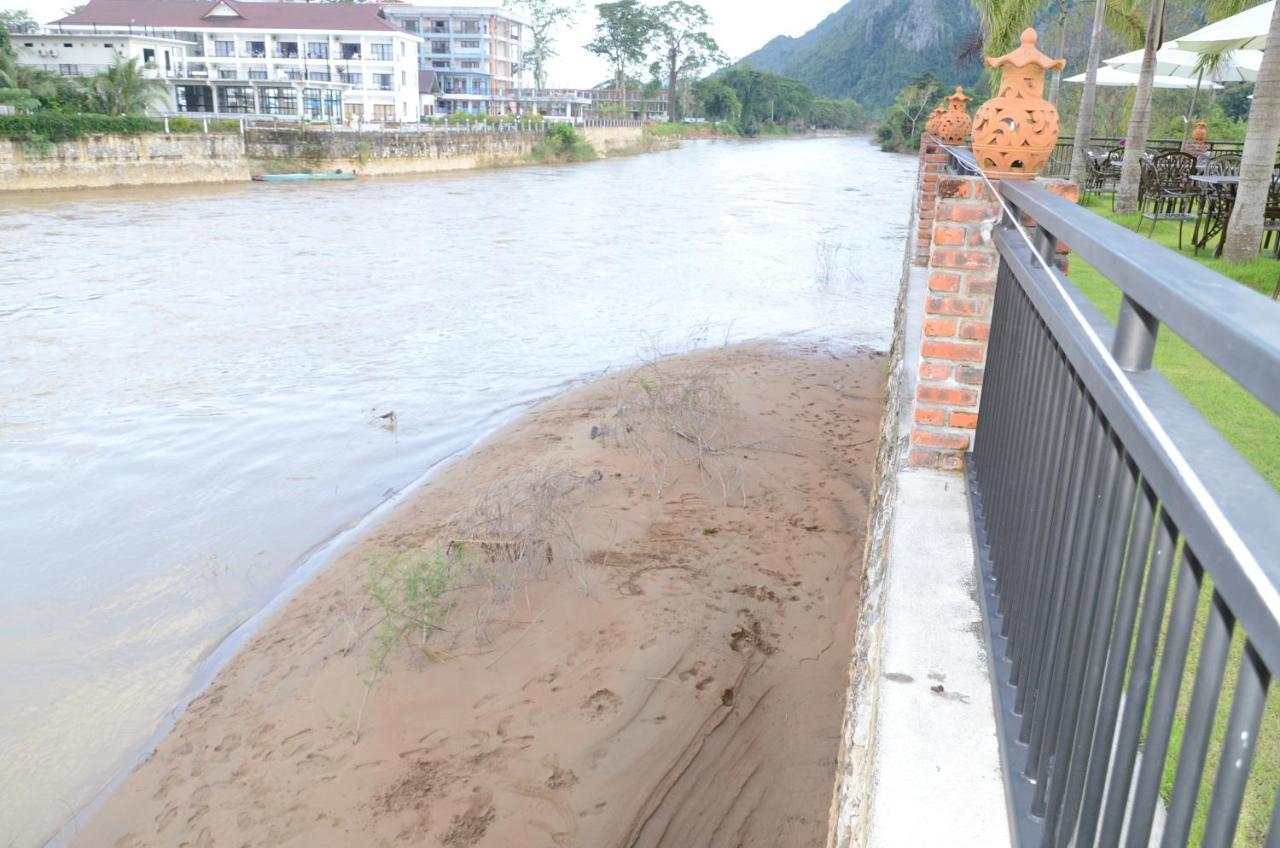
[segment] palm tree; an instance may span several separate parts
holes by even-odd
[[[1155,55],[1162,41],[1165,0],[1152,0],[1151,8],[1138,83],[1125,141],[1125,152],[1115,199],[1115,211],[1123,215],[1137,211],[1137,198],[1141,173],[1141,158],[1146,146],[1151,118],[1151,98],[1153,89],[1156,63]]]
[[[1086,68],[1086,79],[1082,92],[1078,110],[1070,175],[1070,180],[1077,185],[1082,185],[1086,175],[1086,148],[1092,137],[1097,88],[1096,77],[1100,62],[1102,31],[1104,27],[1120,35],[1127,47],[1136,47],[1143,38],[1144,28],[1134,0],[1096,0],[1090,39],[1090,45]]]
[[[1265,212],[1275,161],[1275,152],[1280,139],[1280,3],[1277,4],[1269,25],[1267,48],[1263,54],[1250,108],[1240,169],[1240,182],[1228,226],[1224,253],[1228,262],[1242,262],[1256,257],[1263,237]]]
[[[106,70],[86,80],[85,84],[92,111],[110,115],[144,114],[153,103],[164,95],[165,87],[161,81],[144,76],[142,67],[136,57],[126,60],[118,56]]]

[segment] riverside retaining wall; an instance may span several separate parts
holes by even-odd
[[[478,132],[299,132],[291,130],[252,129],[246,132],[246,148],[249,158],[263,162],[278,160],[294,161],[322,170],[354,170],[365,175],[424,173],[484,167],[514,163],[528,156],[544,135],[542,131]]]
[[[0,190],[32,190],[234,181],[248,179],[249,171],[242,138],[238,133],[155,134],[132,135],[93,135],[75,140],[55,143],[31,144],[0,137]]]

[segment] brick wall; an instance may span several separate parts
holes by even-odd
[[[928,271],[921,351],[908,465],[960,471],[964,452],[971,448],[977,415],[998,261],[991,233],[1000,216],[1001,205],[980,176],[940,176],[935,181],[934,219],[925,243]]]
[[[945,173],[946,152],[927,134],[921,144],[917,195],[917,228],[913,253],[915,264],[925,268],[927,282],[908,464],[913,467],[960,471],[965,452],[971,449],[976,427],[999,258],[991,235],[1003,211],[998,199],[982,176],[952,176]],[[1078,198],[1078,187],[1061,180],[1042,180],[1046,188],[1074,201]],[[1068,246],[1058,243],[1058,266],[1066,270]]]
[[[938,180],[942,177],[947,159],[946,151],[927,133],[922,136],[919,158],[916,217],[917,223],[913,261],[916,266],[927,266],[929,261],[929,246],[931,242],[935,213]]]

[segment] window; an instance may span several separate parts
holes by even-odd
[[[413,33],[419,33],[419,21],[415,19],[407,19],[402,22],[402,27],[405,31]]]
[[[113,49],[113,43],[104,43],[104,48],[109,49]],[[144,52],[146,52],[145,49]],[[29,46],[31,45],[26,45]]]
[[[434,32],[441,33],[448,32],[448,20],[431,20],[431,30]]]
[[[329,58],[328,46],[328,42],[307,42],[307,58],[318,59],[325,59]]]
[[[298,58],[298,42],[279,42],[276,52],[277,58]]]
[[[476,20],[465,20],[460,22],[459,27],[459,32],[466,34],[480,34],[480,22]]]
[[[30,42],[25,42],[22,46],[29,48],[34,47],[34,43]]]
[[[393,48],[391,44],[374,44],[370,46],[373,60],[390,61],[394,59]]]
[[[434,69],[448,69],[450,66],[450,62],[447,60],[433,60],[431,63],[431,67]]]
[[[348,60],[359,59],[361,55],[360,43],[343,43],[341,46],[341,54],[343,59]]]
[[[480,65],[479,61],[475,60],[464,60],[460,62],[460,67],[465,70],[468,69],[479,69]]]
[[[342,115],[342,101],[341,92],[336,90],[326,90],[324,93],[324,111],[326,116],[333,118],[340,118]]]
[[[393,74],[373,74],[372,76],[375,89],[389,91],[393,88]]]
[[[401,72],[401,86],[407,86],[407,72],[403,70]]]
[[[326,82],[331,81],[331,76],[329,72],[313,71],[307,71],[306,78],[311,81],[321,81]]]
[[[219,111],[226,113],[243,114],[252,113],[255,108],[253,87],[228,86],[219,88]]]
[[[449,41],[431,41],[431,52],[434,54],[447,54],[450,52],[449,47]]]
[[[283,72],[285,80],[301,80],[301,72],[296,69],[285,69]]]
[[[460,40],[460,48],[465,49],[480,49],[480,40]]]
[[[394,106],[383,104],[375,104],[373,107],[373,121],[393,121],[395,118]]]
[[[310,119],[322,119],[324,116],[320,89],[312,88],[304,88],[304,108],[306,117]]]
[[[233,69],[220,69],[218,72],[218,79],[231,80],[236,79],[236,71]]]
[[[252,68],[248,70],[248,78],[251,80],[264,80],[268,79],[268,74],[265,68]]]
[[[363,83],[363,75],[360,73],[343,73],[341,81],[356,87],[361,87]]]
[[[289,87],[263,87],[260,91],[262,113],[276,115],[296,115],[298,111],[298,98],[296,89]]]
[[[235,54],[234,41],[224,40],[219,40],[215,42],[215,56],[220,57],[233,57]]]
[[[247,54],[253,58],[265,58],[266,54],[265,41],[247,41],[246,46]]]
[[[73,47],[73,43],[63,43],[63,48],[71,48]]]
[[[346,115],[349,120],[361,121],[363,118],[363,104],[348,104],[346,107]]]
[[[212,90],[209,86],[201,85],[178,85],[176,89],[176,95],[177,111],[182,112],[202,112],[209,113],[214,111]]]
[[[75,76],[79,74],[79,69],[77,64],[59,64],[59,73],[64,76]]]

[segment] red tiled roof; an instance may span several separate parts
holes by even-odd
[[[51,22],[56,25],[127,25],[165,29],[218,28],[241,29],[283,29],[345,31],[403,31],[382,17],[379,6],[353,3],[248,2],[244,0],[91,0],[81,11]],[[236,11],[241,17],[207,15],[220,3]]]

